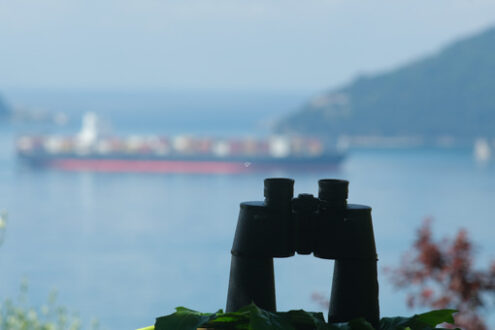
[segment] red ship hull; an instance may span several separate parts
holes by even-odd
[[[231,174],[274,171],[317,171],[334,170],[338,165],[334,163],[319,164],[311,163],[280,164],[239,162],[225,161],[190,161],[168,160],[125,160],[103,159],[79,159],[57,159],[45,164],[46,167],[54,168],[59,170],[70,171],[110,172],[131,173],[175,173],[208,174]]]

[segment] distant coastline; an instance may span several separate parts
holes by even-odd
[[[398,147],[424,145],[449,147],[471,145],[479,138],[484,138],[495,143],[495,99],[493,89],[495,82],[495,56],[495,27],[481,33],[451,44],[436,54],[413,62],[386,73],[359,77],[347,85],[313,97],[301,107],[280,120],[275,126],[276,132],[294,134],[309,134],[342,140],[351,146],[372,147],[379,146]]]

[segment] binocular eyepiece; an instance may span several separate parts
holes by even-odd
[[[347,204],[349,182],[344,180],[330,179],[319,180],[318,198],[308,194],[300,194],[294,199],[294,180],[286,178],[266,178],[264,182],[264,201],[244,202],[240,204],[240,211],[233,244],[229,286],[226,311],[234,311],[253,302],[258,306],[269,311],[276,311],[275,288],[273,258],[291,257],[295,254],[312,254],[319,258],[335,260],[329,312],[328,318],[329,322],[344,322],[361,317],[367,319],[373,326],[378,326],[379,316],[377,266],[377,258],[371,216],[371,208],[363,205]]]

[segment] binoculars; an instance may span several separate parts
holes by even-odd
[[[251,303],[269,311],[276,311],[275,288],[273,258],[291,257],[295,254],[312,254],[319,258],[335,260],[328,319],[330,323],[345,322],[357,318],[364,318],[376,327],[379,321],[378,284],[377,275],[377,257],[371,215],[371,208],[363,205],[347,204],[348,188],[348,181],[332,179],[319,180],[319,190],[317,198],[310,194],[299,194],[297,198],[293,198],[294,180],[286,178],[269,178],[264,180],[264,201],[244,202],[240,204],[240,212],[231,253],[232,255],[226,311],[231,312]]]

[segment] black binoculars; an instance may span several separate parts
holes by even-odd
[[[276,311],[275,288],[273,258],[291,257],[295,254],[312,254],[319,258],[335,260],[328,319],[332,323],[349,321],[356,318],[366,318],[374,327],[378,325],[379,317],[377,266],[377,257],[371,217],[371,208],[363,205],[347,204],[348,188],[348,181],[332,179],[319,180],[318,199],[310,194],[300,194],[297,198],[293,198],[294,180],[285,178],[269,178],[264,180],[264,201],[244,202],[240,204],[240,211],[232,249],[232,255],[226,311],[231,312],[251,303],[269,311]]]

